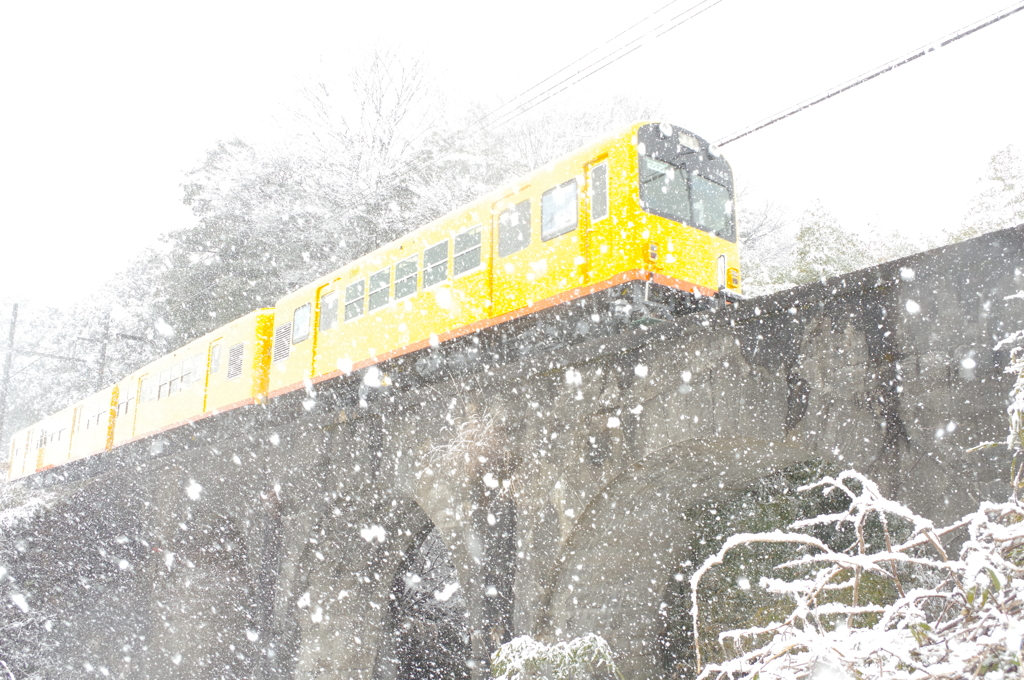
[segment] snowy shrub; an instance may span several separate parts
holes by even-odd
[[[982,504],[978,511],[945,528],[935,529],[931,522],[881,495],[875,484],[858,473],[850,471],[824,479],[814,485],[850,498],[848,512],[798,521],[784,531],[735,535],[690,578],[699,678],[794,678],[825,672],[841,676],[911,678],[986,676],[992,680],[1019,673],[1021,638],[1024,633],[1024,522],[1024,507],[1015,502]],[[704,574],[722,562],[726,553],[737,546],[763,542],[807,545],[806,554],[778,567],[783,571],[794,570],[796,578],[762,578],[759,587],[790,602],[787,615],[768,625],[724,632],[718,637],[735,645],[734,657],[700,668],[700,636],[697,592]],[[893,545],[885,527],[886,548],[867,552],[864,528],[869,520],[907,522],[914,527],[909,540]],[[826,524],[846,524],[855,528],[856,540],[842,552],[799,530]],[[887,602],[872,601],[861,595],[866,576],[888,582],[897,594]],[[963,528],[969,533],[957,560],[949,556],[943,542]]]
[[[497,424],[492,413],[488,411],[479,414],[474,410],[465,417],[453,423],[450,429],[450,439],[430,447],[424,454],[423,463],[431,476],[437,479],[455,480],[480,478],[488,488],[496,488],[500,483],[493,473],[500,468],[500,462],[495,455],[499,439]]]
[[[503,645],[493,654],[491,662],[492,675],[497,680],[609,680],[622,678],[614,662],[612,652],[607,642],[600,635],[589,634],[549,646],[535,640],[528,636],[518,637]]]
[[[13,535],[13,530],[28,522],[51,503],[54,495],[48,492],[37,490],[31,490],[22,483],[0,483],[0,539],[7,535]]]
[[[1014,452],[1013,477],[1013,499],[1017,499],[1019,489],[1024,485],[1024,465],[1021,460],[1021,454],[1024,450],[1024,347],[1019,346],[1024,339],[1024,330],[1018,330],[1005,338],[996,345],[997,350],[1004,346],[1017,345],[1011,351],[1011,361],[1005,372],[1016,375],[1016,381],[1010,393],[1010,403],[1008,407],[1009,423],[1009,431],[1005,445]],[[1007,299],[1024,299],[1024,291],[1007,297]]]
[[[700,664],[700,646],[697,591],[707,571],[721,564],[730,550],[759,543],[799,545],[806,554],[778,567],[798,578],[761,578],[761,589],[788,601],[787,615],[767,625],[722,633],[719,640],[733,643],[737,656],[704,668],[701,677],[793,677],[825,671],[862,677],[889,674],[901,677],[957,676],[956,668],[985,672],[1004,666],[1017,667],[1022,625],[1018,609],[1024,601],[1024,581],[1019,580],[1020,548],[1024,543],[1024,508],[1014,503],[982,505],[979,511],[944,529],[935,530],[929,521],[882,497],[873,482],[852,470],[801,489],[819,488],[845,496],[851,502],[849,511],[795,522],[788,527],[803,533],[777,531],[733,536],[691,578],[695,641]],[[856,537],[845,551],[835,551],[806,531],[828,524],[852,526]],[[950,560],[943,545],[943,538],[963,528],[970,533],[958,560]],[[885,541],[884,549],[867,550],[866,529],[872,519],[881,523]],[[906,523],[914,528],[908,540],[894,546],[889,523]]]
[[[665,594],[665,608],[658,610],[665,627],[659,641],[662,664],[673,678],[691,678],[696,675],[690,593],[688,574],[717,552],[733,534],[770,532],[800,520],[820,515],[841,513],[849,508],[848,500],[835,494],[827,496],[819,489],[807,490],[810,485],[829,475],[836,475],[843,470],[828,461],[816,459],[784,468],[729,493],[714,493],[682,511],[682,521],[693,530],[691,537],[678,555],[673,580]],[[798,549],[790,544],[761,543],[735,548],[726,555],[725,560],[702,579],[700,597],[702,656],[705,663],[723,660],[732,652],[717,641],[718,631],[767,624],[786,614],[786,603],[757,587],[760,578],[776,576],[775,566],[801,555]],[[842,549],[854,539],[848,528],[811,527],[805,532],[836,549]],[[880,527],[867,526],[868,545],[884,543]],[[910,531],[904,527],[889,527],[896,533]]]
[[[1007,371],[1017,376],[1008,408],[1010,431],[1005,445],[1013,452],[1013,496],[1005,503],[983,502],[977,510],[943,529],[882,495],[874,482],[852,470],[801,487],[800,492],[819,490],[842,499],[845,510],[790,522],[787,530],[734,534],[690,578],[691,614],[697,678],[756,678],[766,680],[822,676],[905,679],[982,677],[991,680],[1022,676],[1021,649],[1024,625],[1024,509],[1017,492],[1024,484],[1024,351],[1014,348]],[[720,632],[718,641],[732,650],[702,667],[701,604],[700,590],[705,576],[724,565],[731,550],[758,545],[787,546],[793,557],[774,568],[775,575],[760,578],[758,585],[765,597],[774,598],[777,606],[761,608],[775,617],[751,627]],[[1024,331],[1018,331],[1000,342],[995,349],[1024,341]],[[822,528],[832,528],[831,538],[846,536],[845,546],[820,539]],[[957,556],[949,554],[948,541],[962,543]]]

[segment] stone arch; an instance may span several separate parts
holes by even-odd
[[[469,680],[470,641],[466,599],[450,552],[436,527],[431,523],[418,532],[407,545],[391,584],[388,606],[373,675],[374,680]]]
[[[592,632],[605,636],[620,659],[620,668],[626,677],[665,677],[662,655],[658,645],[663,636],[665,599],[680,564],[685,562],[694,532],[680,511],[703,498],[728,492],[783,466],[812,458],[810,452],[798,447],[786,448],[762,439],[724,436],[690,440],[649,451],[641,459],[605,470],[602,482],[587,468],[564,470],[559,478],[559,492],[551,495],[547,507],[526,517],[519,533],[529,545],[536,564],[527,567],[517,588],[516,620],[521,632],[551,641],[566,639]]]
[[[473,678],[488,678],[490,657],[497,647],[510,640],[514,633],[513,598],[517,564],[516,532],[517,510],[512,491],[509,487],[511,456],[506,444],[505,422],[506,415],[499,404],[461,394],[458,398],[427,401],[415,411],[405,413],[404,426],[414,432],[433,432],[429,438],[420,437],[420,446],[401,457],[397,470],[398,485],[406,496],[416,502],[436,528],[436,533],[450,552],[466,604],[471,648],[469,664]]]

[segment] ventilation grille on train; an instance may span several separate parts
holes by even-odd
[[[276,328],[274,339],[273,356],[273,362],[277,362],[288,358],[290,351],[290,341],[291,337],[292,323],[288,322]]]
[[[243,355],[244,343],[238,343],[230,348],[228,353],[227,380],[238,377],[242,374],[243,364]]]

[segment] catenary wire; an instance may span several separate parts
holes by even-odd
[[[489,130],[503,126],[544,102],[642,47],[645,43],[635,44],[657,32],[655,39],[696,17],[724,0],[701,0],[682,12],[666,20],[603,57],[583,67],[509,111],[501,115],[499,119],[482,127]],[[446,138],[442,146],[443,152],[427,160],[412,163],[399,175],[408,177],[432,166],[454,153],[457,142],[467,132],[479,129],[479,123],[501,109],[503,105]],[[583,56],[521,93],[516,98],[520,98],[600,49],[673,4],[674,0],[650,14]],[[345,209],[351,209],[368,199],[373,192],[369,188],[347,202]],[[576,78],[576,79],[555,92],[550,91]],[[593,70],[577,78],[588,69]],[[632,47],[627,52],[621,52],[628,47]]]
[[[743,138],[768,126],[785,119],[844,92],[924,56],[953,42],[994,24],[1024,9],[1024,2],[1018,2],[982,20],[966,26],[956,31],[872,70],[812,98],[777,113],[741,131],[718,140],[715,145],[720,147]]]
[[[495,127],[507,123],[598,72],[644,46],[643,40],[649,36],[657,38],[689,21],[722,2],[722,0],[702,0],[702,1],[635,38],[592,64],[584,67],[533,97],[511,114],[502,117],[492,126]],[[551,91],[568,82],[568,84],[554,92]],[[671,23],[684,16],[681,20],[673,24]]]
[[[680,0],[670,0],[669,2],[618,33],[599,45],[523,91],[508,101],[503,103],[492,111],[475,120],[467,129],[474,127],[489,118],[498,114],[501,110],[517,101],[575,65],[594,54],[613,42],[679,1]],[[458,134],[467,131],[462,129]]]
[[[443,142],[443,147],[450,149],[459,139],[463,134],[476,130],[489,119],[497,115],[504,116],[515,112],[519,105],[510,111],[502,112],[505,108],[510,106],[563,72],[599,51],[619,38],[679,1],[671,0],[670,1],[576,59],[518,94],[490,111],[476,118],[459,130],[449,135]],[[424,130],[409,141],[413,144],[427,134]],[[430,161],[436,162],[447,155],[446,154]],[[699,4],[708,0],[700,0]],[[585,65],[582,69],[590,68]]]

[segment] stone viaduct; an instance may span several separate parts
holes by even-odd
[[[543,327],[534,328],[528,344],[498,361],[472,338],[349,380],[208,421],[48,475],[44,487],[58,499],[19,535],[2,538],[3,589],[23,594],[40,627],[41,652],[61,660],[43,677],[192,678],[317,678],[388,679],[413,677],[393,651],[410,627],[396,624],[398,593],[416,589],[417,569],[438,558],[438,536],[450,581],[425,594],[464,612],[465,628],[441,642],[443,631],[419,631],[470,668],[468,677],[487,678],[489,653],[517,634],[553,641],[596,631],[611,643],[626,678],[670,678],[663,652],[665,599],[692,555],[693,527],[682,511],[707,498],[726,495],[787,466],[820,458],[870,474],[892,496],[940,522],[957,517],[983,498],[1004,497],[1009,461],[1002,447],[965,454],[971,444],[1005,438],[1009,350],[993,348],[1006,333],[1024,327],[1024,300],[1006,298],[1024,287],[1024,226],[719,310],[694,313],[677,321],[645,324],[568,345],[545,344]]]

